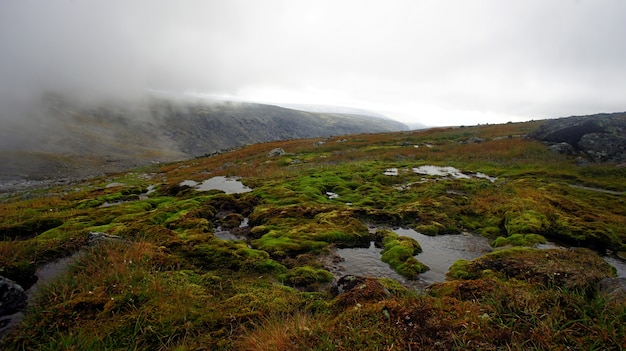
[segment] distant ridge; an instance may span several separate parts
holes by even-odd
[[[94,175],[122,170],[148,163],[188,159],[243,145],[271,141],[351,134],[397,131],[409,129],[406,125],[392,120],[354,114],[324,113],[307,112],[276,106],[245,102],[217,101],[195,98],[176,99],[162,94],[151,95],[135,101],[111,101],[99,103],[81,103],[58,94],[47,94],[41,101],[37,101],[25,114],[24,118],[12,118],[0,132],[0,160],[5,165],[0,171],[0,180],[15,179],[35,179]]]

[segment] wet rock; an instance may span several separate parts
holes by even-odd
[[[552,143],[554,149],[566,151],[565,146],[559,144],[566,143],[572,146],[575,150],[583,153],[596,162],[615,162],[619,163],[626,162],[626,113],[616,113],[612,114],[601,114],[586,116],[578,116],[548,120],[537,129],[528,135],[529,138]]]
[[[104,242],[119,241],[123,241],[122,237],[101,232],[90,232],[88,238],[88,244],[91,246]]]
[[[570,155],[575,154],[576,150],[573,146],[566,142],[562,142],[560,143],[554,144],[549,146],[548,149],[555,152],[563,154]]]
[[[26,306],[27,300],[27,296],[22,287],[18,284],[12,280],[0,276],[0,316],[12,314],[22,309]]]
[[[284,155],[287,152],[281,148],[275,148],[268,152],[268,157],[275,157]]]
[[[357,287],[365,284],[366,278],[358,276],[350,275],[346,275],[342,277],[332,286],[331,291],[334,296],[345,293]]]
[[[614,300],[620,302],[626,302],[626,278],[617,278],[614,277],[610,278],[606,278],[600,281],[598,285],[600,292],[607,295],[609,299]]]

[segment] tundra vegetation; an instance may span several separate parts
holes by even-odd
[[[36,281],[35,270],[40,265],[80,251],[64,273],[42,287],[30,303],[22,322],[0,341],[4,350],[360,350],[458,349],[497,350],[620,350],[626,347],[626,310],[624,302],[599,293],[596,283],[617,273],[597,253],[626,251],[625,168],[610,164],[577,165],[574,157],[550,152],[544,144],[519,137],[537,128],[540,122],[528,122],[380,134],[349,135],[321,140],[311,139],[256,144],[215,156],[147,167],[67,186],[4,196],[0,208],[0,274],[28,288]],[[470,231],[491,239],[495,251],[472,261],[458,261],[451,267],[447,280],[416,292],[391,279],[366,279],[358,287],[338,294],[331,289],[333,276],[325,263],[333,248],[368,247],[373,240],[381,246],[383,261],[411,280],[428,268],[419,261],[420,243],[384,229],[402,225],[430,235],[452,235]],[[201,181],[214,176],[236,176],[254,191],[238,194],[196,190],[179,184],[185,180]],[[454,167],[469,175],[481,173],[494,177],[440,177],[417,174],[411,169],[425,165]],[[242,240],[223,240],[216,236],[217,229],[238,228]],[[119,238],[89,245],[89,232],[103,232]],[[532,247],[547,240],[578,248],[542,250]],[[278,147],[287,153],[268,158],[268,152]],[[395,175],[384,174],[390,168],[398,169]],[[240,227],[246,218],[248,227]]]

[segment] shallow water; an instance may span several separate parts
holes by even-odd
[[[410,229],[395,229],[394,232],[402,236],[408,236],[417,240],[424,251],[415,257],[420,261],[429,266],[430,270],[420,275],[420,280],[413,282],[408,281],[398,274],[385,263],[380,260],[382,249],[375,247],[373,241],[369,248],[357,248],[337,249],[336,254],[344,260],[338,264],[341,273],[382,278],[390,278],[417,288],[426,286],[432,283],[444,281],[445,275],[453,263],[460,259],[471,260],[492,251],[487,239],[477,235],[467,234],[431,236],[427,236]]]
[[[81,253],[79,252],[70,256],[59,259],[58,260],[41,265],[36,271],[36,275],[38,279],[35,284],[25,291],[27,298],[27,304],[31,303],[33,299],[44,285],[49,283],[53,279],[67,271],[68,267],[78,256]],[[20,323],[24,317],[24,311],[19,311],[19,312],[0,318],[0,339]]]
[[[180,183],[181,186],[187,186],[192,187],[199,191],[219,190],[223,191],[227,194],[232,194],[243,193],[252,191],[252,189],[246,186],[241,182],[235,178],[229,177],[220,176],[216,176],[206,180],[201,183],[196,182],[191,180],[186,180]]]
[[[415,168],[413,168],[412,171],[417,174],[421,174],[426,175],[444,177],[452,177],[456,179],[469,179],[473,177],[475,178],[486,179],[492,182],[496,181],[498,179],[496,177],[492,177],[480,172],[474,173],[469,175],[462,172],[458,169],[453,167],[444,167],[429,165],[426,165]]]
[[[428,236],[417,232],[411,229],[404,229],[400,228],[393,231],[399,235],[411,237],[417,240],[424,251],[416,256],[418,260],[428,266],[430,270],[420,275],[421,278],[430,283],[445,281],[445,275],[454,262],[461,259],[471,260],[486,254],[492,250],[486,238],[478,235],[468,234]]]

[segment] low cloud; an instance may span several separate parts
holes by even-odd
[[[275,100],[309,94],[304,102],[357,104],[396,111],[428,124],[428,110],[459,115],[459,124],[467,124],[477,115],[511,118],[542,118],[576,114],[625,110],[626,47],[620,33],[626,33],[626,3],[619,1],[527,1],[514,3],[497,1],[262,1],[106,1],[56,0],[44,1],[22,0],[0,2],[0,76],[1,115],[6,116],[10,104],[27,101],[44,91],[59,91],[88,99],[108,97],[131,98],[145,93],[146,89],[180,92],[191,91]],[[445,123],[455,123],[454,115]]]

